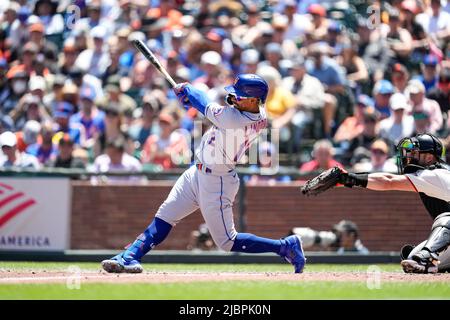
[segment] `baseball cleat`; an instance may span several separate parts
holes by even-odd
[[[103,269],[109,273],[143,273],[143,268],[140,263],[140,262],[136,260],[132,260],[128,261],[123,258],[123,253],[117,255],[110,259],[104,260],[101,263]]]
[[[420,263],[416,261],[411,259],[409,259],[401,261],[401,265],[405,273],[423,273],[421,274],[430,273],[437,273],[438,271],[438,267],[434,265],[431,265],[427,266]]]
[[[284,240],[286,243],[282,250],[280,254],[285,260],[293,265],[295,269],[295,273],[302,273],[306,261],[303,250],[302,245],[301,237],[297,235],[294,235],[284,238]]]

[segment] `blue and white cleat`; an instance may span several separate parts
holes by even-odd
[[[143,273],[143,268],[138,260],[128,260],[123,257],[124,252],[123,252],[115,256],[110,259],[104,260],[101,263],[103,269],[109,273]]]
[[[283,239],[286,243],[283,247],[280,253],[281,257],[285,259],[285,260],[293,265],[295,269],[295,273],[302,273],[306,262],[306,259],[303,251],[301,237],[297,235],[292,235]]]

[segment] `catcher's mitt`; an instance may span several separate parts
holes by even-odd
[[[314,195],[314,196],[334,187],[342,181],[343,175],[347,173],[339,167],[334,167],[323,172],[319,175],[310,180],[307,181],[305,185],[301,189],[302,193],[307,196]]]

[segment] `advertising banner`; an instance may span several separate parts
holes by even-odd
[[[70,242],[70,225],[71,191],[70,178],[6,178],[0,177],[0,250],[43,251],[61,251],[69,248]]]

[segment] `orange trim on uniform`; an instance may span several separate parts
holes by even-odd
[[[419,192],[414,184],[411,180],[406,174],[405,176],[411,184],[416,192]]]

